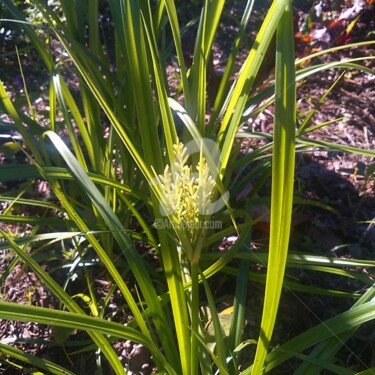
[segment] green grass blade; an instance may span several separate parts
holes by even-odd
[[[225,174],[231,153],[235,135],[238,129],[246,102],[247,102],[248,94],[260,67],[264,56],[273,36],[288,0],[278,0],[273,2],[258,33],[253,47],[243,65],[239,74],[230,91],[230,100],[227,106],[221,109],[225,112],[219,132],[217,141],[222,153],[222,161],[220,173],[221,179]]]
[[[302,265],[307,264],[324,265],[332,267],[375,267],[375,261],[369,260],[346,259],[344,258],[332,258],[320,256],[316,256],[308,254],[288,254],[288,264],[293,263]]]
[[[49,374],[60,375],[74,375],[74,373],[48,360],[31,355],[19,349],[6,345],[0,343],[0,353],[5,356],[9,357],[14,358],[23,362],[29,364],[33,367],[41,370],[48,371]]]
[[[350,330],[363,324],[371,320],[375,319],[375,300],[370,301],[338,315],[306,331],[285,343],[268,354],[265,369],[265,373],[270,371],[282,363],[308,348],[325,340],[331,338],[335,339],[335,341],[340,340],[340,333]],[[242,372],[241,375],[250,375],[251,373],[252,367],[249,368]],[[369,291],[373,298],[375,294],[375,288],[374,285]]]
[[[223,76],[221,80],[219,89],[214,103],[213,110],[208,128],[208,134],[213,134],[216,121],[220,113],[220,109],[227,106],[224,104],[225,98],[225,94],[227,93],[230,82],[230,78],[233,73],[234,64],[238,54],[240,44],[242,40],[246,34],[246,28],[249,21],[255,0],[248,0],[244,12],[243,16],[240,23],[239,30],[238,34],[234,43],[229,57],[227,62]]]
[[[23,122],[22,116],[18,110],[14,105],[8,95],[2,81],[0,81],[0,98],[2,102],[2,105],[7,113],[11,116],[17,128],[17,130],[22,136],[25,142],[27,143],[33,154],[38,160],[41,160],[41,157],[38,146],[30,131],[29,131],[24,127]]]
[[[10,319],[24,321],[34,321],[38,323],[61,327],[85,330],[90,334],[111,336],[119,338],[124,338],[141,344],[150,349],[155,360],[165,364],[164,369],[171,374],[177,374],[165,359],[157,346],[146,336],[135,329],[122,324],[77,313],[62,311],[57,311],[52,309],[30,306],[7,302],[0,302],[0,317],[4,319]],[[116,373],[123,375],[125,372],[121,364],[121,370]]]
[[[371,60],[375,59],[375,56],[364,56],[366,57],[353,58],[349,60],[341,61],[335,61],[330,63],[324,64],[313,65],[313,66],[301,69],[296,73],[297,80],[302,80],[310,76],[325,70],[336,68],[335,69],[341,68],[342,69],[352,69],[362,71],[374,76],[374,71],[367,67],[359,64],[353,63],[356,61]]]
[[[314,348],[314,350],[309,354],[308,358],[312,360],[321,360],[326,362],[331,361],[339,350],[356,331],[358,327],[352,327],[346,331],[341,333],[322,342]],[[321,366],[317,364],[306,361],[299,367],[295,373],[295,375],[318,375],[321,371]],[[373,285],[358,300],[349,311],[355,308],[373,300],[375,295],[375,289],[374,284],[371,279],[368,283]]]
[[[368,369],[360,372],[358,373],[355,374],[357,375],[373,375],[375,372],[375,367],[372,367]]]
[[[53,143],[57,150],[63,158],[76,178],[82,189],[89,197],[112,233],[124,255],[138,283],[147,304],[153,313],[154,323],[157,329],[168,358],[177,359],[178,357],[173,341],[172,333],[168,327],[169,323],[164,318],[164,314],[159,303],[157,294],[154,287],[149,273],[144,272],[145,266],[142,258],[135,248],[133,243],[126,233],[122,224],[118,218],[107,204],[104,198],[94,184],[89,178],[77,161],[63,142],[55,133],[49,131],[45,133]],[[132,301],[132,310],[142,331],[146,335],[151,335],[133,299],[132,298],[127,302]]]
[[[297,137],[297,141],[305,145],[312,146],[319,148],[320,147],[325,149],[329,149],[331,151],[339,151],[346,152],[363,156],[374,157],[375,157],[375,151],[370,149],[368,150],[342,144],[335,143],[324,141],[311,139],[303,137]]]
[[[350,369],[337,365],[331,363],[320,359],[315,359],[303,354],[298,353],[294,356],[307,364],[319,366],[321,370],[327,370],[331,373],[337,374],[340,375],[357,375],[357,373]],[[294,372],[293,375],[296,375],[296,372]],[[317,375],[321,373],[320,371]],[[303,373],[304,375],[308,373]]]
[[[154,42],[150,34],[145,25],[145,30],[148,40],[150,46],[150,50],[152,59],[155,81],[159,101],[159,105],[162,123],[166,144],[168,155],[169,162],[172,164],[174,159],[173,145],[176,143],[177,138],[177,134],[175,125],[173,120],[173,116],[169,105],[168,100],[166,89],[163,84],[164,80],[163,80],[161,68],[159,64],[160,59],[158,59],[157,52],[157,46],[154,45]]]
[[[333,83],[325,93],[323,94],[314,107],[308,114],[304,120],[300,125],[297,131],[296,135],[301,135],[305,134],[309,131],[314,130],[310,128],[309,129],[305,129],[309,122],[315,114],[320,107],[324,102],[328,95],[341,79],[344,76],[345,72],[343,72]],[[315,125],[313,128],[316,129]]]
[[[142,331],[147,335],[148,329],[139,310],[138,306],[124,281],[109,256],[104,250],[98,241],[95,236],[95,231],[91,231],[81,217],[70,203],[68,198],[61,190],[58,184],[55,180],[48,180],[51,188],[71,219],[79,229],[81,232],[91,244],[116,284],[119,288],[127,302],[132,312],[134,317]],[[61,140],[59,145],[62,152],[67,151],[69,154],[69,151]],[[47,179],[48,176],[44,175],[42,168],[40,172],[43,177]],[[84,175],[84,171],[81,168],[80,172]],[[104,203],[104,207],[106,207],[107,203]],[[58,138],[58,136],[51,132],[53,134]],[[125,230],[121,229],[121,233]]]
[[[149,183],[153,180],[154,176],[150,169],[150,165],[154,165],[155,169],[160,168],[160,151],[152,150],[158,148],[146,146],[144,152],[147,150],[147,154],[150,159],[146,161],[141,153],[142,147],[132,135],[128,130],[132,128],[125,117],[120,120],[116,114],[117,106],[115,109],[112,103],[115,102],[111,88],[106,81],[102,79],[102,74],[95,61],[95,57],[89,53],[78,43],[73,39],[66,39],[71,34],[64,27],[54,13],[46,9],[37,2],[46,19],[64,47],[93,95],[100,105],[115,129],[121,141],[127,148],[131,156]],[[146,110],[153,115],[151,119],[143,119],[141,128],[144,132],[145,138],[150,140],[149,145],[155,145],[154,140],[158,139],[158,135],[153,135],[156,130],[156,124],[153,112],[153,108],[149,107]],[[123,35],[124,31],[121,24],[122,19],[119,15],[124,14],[125,10],[116,7],[113,11],[116,16],[117,22],[120,22],[119,26],[118,33]],[[137,82],[137,89],[142,90],[143,85],[148,88],[149,83],[142,83]],[[130,43],[134,49],[137,49],[132,38]],[[151,133],[143,128],[155,128]],[[153,158],[151,154],[155,152],[158,156]],[[120,3],[111,2],[111,4],[118,6]],[[140,97],[139,92],[135,94],[136,98]],[[152,98],[150,103],[145,103],[148,107],[152,102]],[[144,114],[144,110],[140,109],[141,113]],[[95,133],[102,134],[99,130]],[[136,60],[134,64],[138,64]],[[148,72],[147,77],[149,78]]]
[[[123,38],[126,49],[126,54],[128,73],[132,78],[133,94],[136,99],[135,104],[137,109],[138,121],[141,126],[138,127],[141,137],[143,149],[144,161],[149,165],[153,165],[156,171],[161,172],[162,168],[162,160],[160,147],[150,147],[158,138],[157,125],[153,101],[153,95],[150,80],[145,78],[150,76],[146,47],[147,44],[144,35],[140,9],[140,4],[123,0],[110,3],[115,24],[119,36]]]
[[[284,288],[293,291],[311,294],[334,297],[344,298],[348,298],[352,299],[361,297],[361,295],[357,293],[351,293],[334,290],[332,290],[325,288],[321,288],[306,286],[295,282],[291,282],[286,279],[284,281]],[[252,282],[254,281],[258,283],[265,284],[266,282],[266,275],[260,274],[253,272],[249,272],[247,276],[249,281]],[[226,266],[222,270],[222,272],[233,276],[237,276],[238,272],[236,268]]]
[[[270,235],[269,256],[267,268],[267,276],[262,318],[259,339],[251,375],[261,374],[271,339],[278,309],[283,281],[288,250],[291,222],[293,196],[295,149],[296,98],[294,56],[294,45],[292,24],[292,6],[289,2],[280,21],[277,31],[275,94],[276,94],[275,107],[274,138],[272,165],[272,178]]]
[[[79,130],[80,137],[82,138],[82,141],[85,146],[88,157],[91,163],[91,165],[96,166],[95,161],[98,153],[94,151],[93,137],[96,135],[88,131],[85,122],[71,93],[65,82],[63,80],[60,74],[56,73],[53,77],[54,86],[55,90],[53,90],[54,93],[58,98],[62,108],[67,108],[69,112],[74,120],[75,124]],[[80,154],[80,160],[84,160],[83,156]],[[78,151],[79,152],[75,154],[78,155],[82,152]],[[70,118],[67,115],[66,118]],[[70,131],[70,135],[73,133]],[[63,111],[66,113],[68,111]]]
[[[302,64],[309,60],[311,60],[317,57],[335,52],[343,49],[347,49],[364,46],[370,46],[375,43],[375,41],[371,40],[367,40],[367,41],[353,43],[342,45],[338,45],[328,49],[322,50],[310,55],[306,56],[302,58],[296,59],[296,64]]]
[[[218,0],[214,2],[206,0],[202,11],[198,29],[190,77],[191,81],[191,91],[196,94],[191,97],[191,102],[186,103],[188,113],[192,119],[196,121],[200,133],[204,136],[205,132],[206,99],[206,93],[208,60],[210,55],[213,41],[224,4],[224,0]]]
[[[77,313],[78,316],[84,317],[85,314],[74,300],[50,277],[48,273],[43,270],[31,257],[10,238],[5,232],[0,229],[0,233],[19,257],[24,261],[43,282],[50,291],[71,311]],[[117,374],[123,374],[123,367],[116,354],[106,338],[95,332],[91,332],[90,335],[93,340],[102,351]],[[9,319],[17,319],[17,316],[10,314],[8,317],[4,316],[2,317]],[[6,307],[0,308],[1,313],[4,313]],[[54,311],[56,315],[63,313],[62,311]],[[22,306],[17,304],[8,304],[11,305]],[[27,308],[32,308],[29,306],[24,306]],[[37,322],[39,320],[33,320]]]
[[[191,356],[191,345],[190,338],[191,332],[189,329],[189,317],[187,307],[187,297],[184,288],[180,259],[180,255],[173,235],[168,230],[162,229],[158,233],[162,254],[163,266],[166,277],[168,288],[168,298],[171,304],[173,316],[173,322],[176,332],[177,340],[177,344],[180,354],[181,369],[180,373],[184,375],[191,375],[191,364],[190,360]]]
[[[248,286],[249,261],[240,261],[236,282],[236,286],[234,298],[232,323],[231,323],[229,337],[229,349],[233,352],[242,342],[243,331],[245,324],[245,316]],[[246,221],[250,220],[251,216],[249,203],[247,200],[246,205]],[[246,234],[245,244],[251,244],[251,229]],[[242,247],[240,253],[245,253],[249,251],[248,245]]]
[[[75,131],[74,132],[73,123],[72,125],[70,113],[66,104],[62,90],[61,80],[59,75],[55,75],[53,80],[54,84],[54,87],[57,99],[60,105],[60,108],[64,117],[65,123],[69,132],[71,141],[77,158],[85,170],[87,171],[87,167],[85,159],[83,155],[83,151]]]
[[[4,215],[0,215],[0,220],[5,223],[16,224],[27,224],[31,225],[52,226],[50,225],[56,226],[63,227],[66,225],[66,221],[64,224],[64,219],[47,217],[40,217],[26,216]]]
[[[51,179],[56,179],[71,180],[74,178],[68,169],[61,167],[42,167],[43,175],[35,165],[19,164],[21,165],[0,165],[0,181],[3,182],[16,181],[22,179],[42,178],[46,176]],[[92,181],[105,187],[110,187],[114,188],[120,192],[126,193],[133,198],[138,199],[150,205],[151,205],[149,198],[136,192],[126,185],[95,173],[88,173],[88,175]],[[40,201],[39,204],[43,204]]]
[[[223,329],[220,322],[218,312],[216,307],[214,298],[211,291],[210,287],[203,273],[200,273],[201,280],[206,294],[208,303],[210,310],[213,327],[215,340],[216,352],[216,356],[217,360],[225,371],[228,371],[228,368],[226,359],[228,354],[226,348],[224,338]]]
[[[312,328],[282,345],[270,353],[267,358],[266,372],[270,371],[283,362],[306,349],[327,339],[332,338],[335,342],[339,341],[340,347],[343,343],[341,341],[341,334],[351,330],[357,328],[362,324],[368,321],[375,319],[375,301],[370,301],[353,308]]]
[[[180,29],[177,12],[174,0],[165,0],[165,4],[172,33],[175,47],[180,71],[181,82],[184,95],[184,99],[185,105],[191,102],[190,86],[188,81],[187,72],[185,64],[183,51],[181,39]]]

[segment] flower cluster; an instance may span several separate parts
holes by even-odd
[[[171,167],[167,164],[163,175],[158,175],[157,180],[163,192],[162,203],[163,210],[166,215],[174,215],[181,227],[186,228],[190,228],[189,233],[191,240],[194,236],[194,229],[196,225],[206,213],[209,204],[211,200],[212,192],[215,185],[215,181],[211,174],[205,158],[201,152],[199,162],[197,163],[196,172],[193,172],[193,168],[187,164],[189,156],[188,151],[182,142],[178,141],[174,146],[174,154],[175,158],[174,163]]]

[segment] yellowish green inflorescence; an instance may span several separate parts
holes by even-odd
[[[163,214],[168,216],[173,215],[173,222],[181,228],[186,229],[191,241],[193,242],[198,229],[202,228],[202,221],[207,213],[207,210],[210,203],[213,190],[215,186],[215,181],[211,174],[205,158],[201,151],[199,161],[196,166],[196,172],[193,171],[193,167],[188,165],[187,162],[189,157],[187,148],[178,140],[174,147],[174,162],[171,168],[168,164],[165,168],[164,174],[157,176],[157,182],[161,189],[162,193],[162,202]]]

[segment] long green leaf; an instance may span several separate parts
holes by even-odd
[[[267,276],[262,318],[258,344],[251,375],[261,374],[263,366],[271,340],[279,304],[288,250],[291,223],[294,177],[295,141],[296,106],[295,72],[294,61],[294,48],[292,14],[292,5],[289,1],[277,29],[276,68],[276,80],[275,87],[276,91],[273,153],[272,164],[272,182],[269,256],[267,268]]]
[[[243,65],[239,74],[230,91],[228,99],[230,98],[229,102],[221,110],[226,112],[221,123],[217,141],[220,146],[222,154],[222,161],[220,173],[221,178],[224,177],[230,157],[235,136],[241,121],[242,114],[247,101],[249,91],[260,67],[264,56],[273,36],[282,14],[285,7],[288,2],[287,0],[274,0],[257,35],[254,45]],[[222,119],[220,114],[218,120]]]
[[[88,195],[115,238],[128,262],[130,268],[133,272],[147,304],[153,313],[154,323],[159,333],[160,338],[164,344],[164,348],[171,357],[176,359],[175,348],[172,343],[171,331],[168,328],[168,323],[164,318],[164,314],[159,303],[157,295],[149,274],[144,272],[145,268],[143,260],[139,253],[136,250],[133,243],[126,233],[122,224],[107,204],[105,200],[96,187],[78,163],[67,147],[55,133],[49,131],[45,133],[50,139],[66,163],[84,192]],[[131,305],[132,311],[143,333],[150,336],[150,333],[133,299],[127,290],[127,300]],[[122,280],[120,285],[126,287]],[[121,280],[117,277],[117,283]]]
[[[87,316],[78,305],[56,282],[52,277],[39,266],[26,251],[18,246],[5,232],[0,229],[0,233],[16,253],[33,271],[44,283],[49,290],[71,311],[82,317]],[[99,348],[101,349],[113,368],[116,374],[123,374],[123,367],[116,354],[106,338],[97,332],[91,332],[90,335]],[[7,304],[1,309],[1,313],[6,313],[6,306],[15,305],[19,307],[22,305],[17,304]],[[17,316],[11,314],[8,316],[3,316],[4,318],[11,319],[17,319]],[[54,311],[55,314],[59,314],[63,311]]]
[[[340,334],[356,328],[362,324],[374,319],[375,319],[375,301],[373,300],[349,310],[310,329],[298,336],[290,340],[273,351],[267,356],[266,372],[270,371],[274,368],[293,356],[295,353],[299,353],[310,347],[323,341],[332,338],[335,342],[340,341],[340,345],[342,345]],[[249,373],[244,372],[244,375]]]
[[[184,95],[185,107],[186,104],[191,102],[191,93],[190,86],[188,80],[184,58],[183,50],[177,12],[174,0],[165,0],[165,5],[167,12],[170,25],[172,32],[174,43],[176,50],[180,72],[181,81]]]
[[[305,145],[307,145],[317,147],[321,147],[325,149],[328,149],[332,151],[336,150],[351,153],[360,155],[364,156],[375,157],[375,151],[363,149],[352,146],[348,146],[348,145],[329,142],[326,141],[309,139],[304,137],[298,137],[297,140]]]
[[[215,101],[213,109],[208,127],[208,135],[213,133],[215,124],[218,116],[219,116],[221,108],[224,108],[225,95],[227,92],[230,82],[230,78],[233,72],[233,68],[237,57],[240,44],[246,33],[247,24],[248,24],[255,0],[248,0],[244,12],[243,16],[240,23],[239,30],[238,34],[234,43],[223,74]]]
[[[216,0],[215,2],[206,0],[202,11],[198,29],[194,52],[193,60],[190,77],[191,81],[191,91],[196,94],[191,96],[191,102],[186,104],[188,113],[193,120],[197,122],[197,126],[203,137],[205,133],[206,97],[207,74],[208,62],[211,51],[213,41],[224,4],[224,0]]]
[[[313,360],[318,359],[326,362],[331,361],[334,356],[337,352],[342,346],[346,345],[347,340],[356,332],[358,326],[354,326],[344,332],[341,333],[322,342],[314,348],[314,350],[309,354],[308,358]],[[316,375],[320,373],[321,367],[319,364],[311,363],[306,361],[299,367],[295,373],[295,375]],[[349,311],[350,311],[361,305],[374,300],[375,294],[375,285],[372,280],[372,285],[361,298],[357,301]]]
[[[311,60],[317,57],[324,55],[328,55],[332,52],[335,52],[343,49],[347,49],[364,46],[369,46],[373,44],[375,44],[375,41],[371,40],[367,40],[367,41],[346,44],[344,45],[337,45],[333,47],[323,50],[317,52],[302,58],[296,59],[296,64],[302,64],[306,62],[307,60]]]
[[[31,355],[21,350],[8,345],[0,344],[0,353],[9,358],[14,358],[24,362],[32,366],[45,371],[48,371],[49,374],[60,375],[74,375],[74,373],[48,360]]]
[[[10,319],[22,321],[33,321],[38,323],[87,331],[90,335],[104,335],[113,336],[119,338],[124,338],[141,344],[150,349],[155,360],[165,364],[165,369],[171,374],[177,374],[167,362],[157,346],[149,338],[138,331],[132,328],[119,323],[112,322],[105,319],[100,319],[95,317],[91,317],[84,314],[62,311],[58,311],[51,309],[6,302],[0,302],[0,317],[3,319]],[[121,371],[117,372],[120,374],[126,374],[121,364]]]

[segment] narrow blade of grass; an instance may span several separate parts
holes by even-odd
[[[73,299],[54,281],[50,275],[46,272],[21,248],[4,232],[0,229],[0,233],[19,257],[24,261],[43,282],[50,291],[71,311],[78,314],[77,315],[83,319],[86,315],[83,311]],[[113,368],[116,374],[123,374],[123,367],[116,354],[106,338],[97,332],[91,332],[90,335],[93,340],[100,349],[101,349]],[[25,321],[38,321],[26,317],[25,313],[27,313],[27,308],[31,309],[31,306],[24,306],[26,309],[23,314],[17,315],[16,313],[8,316],[4,315],[6,312],[6,307],[19,307],[23,305],[9,303],[4,303],[0,309],[0,314],[3,318],[10,319],[18,319]],[[64,313],[61,311],[54,311],[55,315],[57,315]]]
[[[375,152],[374,150],[370,150],[362,149],[357,147],[325,141],[320,140],[316,140],[303,137],[299,137],[298,136],[297,141],[304,144],[305,145],[313,146],[318,148],[320,147],[324,149],[327,149],[331,151],[339,151],[346,152],[363,156],[375,157]]]
[[[267,268],[267,276],[262,318],[258,344],[251,374],[256,375],[261,374],[272,336],[280,299],[288,250],[290,232],[293,197],[295,150],[296,95],[294,57],[294,45],[292,23],[292,6],[289,2],[280,21],[277,31],[276,66],[276,81],[275,88],[276,92],[275,107],[274,138],[272,166],[272,180],[270,234],[269,256]]]
[[[223,76],[221,80],[218,92],[214,103],[213,112],[211,116],[210,122],[208,126],[208,134],[212,134],[214,131],[214,127],[221,108],[226,107],[224,104],[225,98],[230,82],[230,78],[233,71],[234,64],[237,57],[240,44],[242,40],[246,34],[246,28],[249,21],[255,0],[248,0],[245,7],[244,13],[239,26],[239,30],[238,34],[234,43],[229,57],[227,62]]]
[[[187,111],[192,118],[197,121],[197,126],[203,137],[205,133],[206,97],[207,74],[208,60],[211,53],[212,45],[219,20],[224,4],[224,0],[218,0],[214,2],[206,0],[202,11],[199,25],[197,35],[192,66],[190,76],[191,82],[191,91],[196,94],[191,97],[191,102],[187,104]]]
[[[23,362],[29,364],[33,367],[46,371],[51,374],[58,375],[74,375],[74,373],[65,368],[54,363],[48,360],[31,355],[19,349],[6,345],[0,343],[0,353],[5,356],[9,357],[14,358]]]
[[[328,362],[332,360],[337,352],[339,351],[356,331],[359,326],[354,326],[341,333],[326,340],[317,345],[314,349],[307,357],[313,361],[318,360]],[[297,370],[294,375],[316,375],[320,373],[322,368],[320,365],[310,361],[305,361]],[[349,311],[350,311],[368,302],[373,301],[375,294],[375,284],[373,283],[372,287],[368,289],[364,295],[362,295]]]
[[[270,353],[267,358],[266,372],[270,371],[274,368],[295,355],[314,345],[322,342],[327,339],[330,339],[336,343],[342,346],[343,342],[341,342],[341,334],[345,335],[346,331],[350,332],[354,329],[358,328],[360,325],[369,321],[375,319],[375,301],[374,300],[362,304],[336,316],[308,330],[284,344]],[[247,375],[245,372],[243,375]]]
[[[119,338],[124,338],[141,344],[150,349],[155,360],[165,364],[164,369],[170,374],[177,375],[165,359],[159,349],[149,338],[133,328],[125,326],[122,324],[109,321],[104,319],[100,319],[83,314],[63,311],[57,311],[52,309],[30,306],[7,302],[0,302],[0,317],[4,319],[13,319],[27,322],[32,321],[43,324],[52,325],[56,326],[84,330],[93,335],[104,335],[113,336]],[[125,372],[121,362],[120,367],[115,369],[117,374],[123,375]]]
[[[287,2],[287,0],[282,0],[273,2],[258,33],[253,47],[243,65],[240,72],[229,93],[230,99],[227,104],[221,109],[223,114],[225,112],[220,128],[217,141],[222,153],[222,160],[220,173],[220,177],[223,178],[229,161],[236,132],[241,121],[242,114],[248,98],[248,94],[257,74],[262,62],[263,58],[270,43]],[[220,115],[217,120],[221,119]]]
[[[153,312],[154,322],[157,329],[164,348],[171,359],[177,359],[176,349],[173,343],[171,332],[168,328],[168,323],[164,318],[165,316],[159,303],[157,295],[149,274],[144,272],[145,266],[141,256],[136,250],[131,240],[128,236],[122,224],[110,208],[101,194],[94,184],[89,178],[77,161],[63,142],[55,133],[48,131],[46,134],[52,142],[69,167],[82,189],[90,198],[115,238],[119,245],[121,250],[128,262],[129,266],[133,272],[142,292],[147,304]],[[132,311],[142,331],[146,335],[151,335],[142,316],[133,298],[127,291],[127,302],[131,304]],[[124,282],[120,280],[118,274],[116,282],[125,287]],[[117,271],[113,270],[117,276]]]

